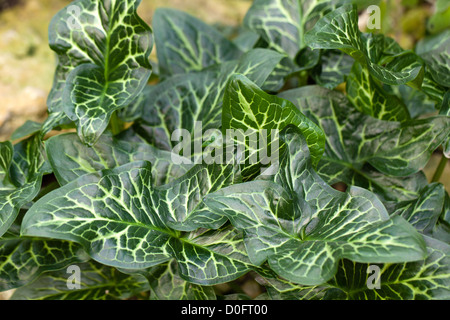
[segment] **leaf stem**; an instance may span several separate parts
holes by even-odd
[[[445,167],[447,163],[447,159],[443,154],[441,158],[441,159],[437,167],[432,179],[432,182],[438,182],[440,179]]]

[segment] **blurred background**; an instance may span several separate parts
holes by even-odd
[[[51,87],[54,69],[56,64],[55,56],[48,46],[48,26],[51,19],[57,12],[69,4],[71,0],[0,0],[0,141],[8,140],[13,131],[27,120],[42,122],[47,117],[46,108],[46,99]],[[449,27],[450,21],[450,0],[380,0],[375,2],[379,4],[382,14],[382,32],[394,38],[406,49],[413,48],[416,42],[426,34],[435,33]],[[155,7],[171,7],[188,12],[206,22],[222,28],[240,25],[252,0],[143,0],[137,12],[150,26]],[[426,169],[427,175],[433,173],[439,159],[433,157]],[[447,164],[447,174],[443,175],[442,181],[450,191],[450,164]],[[361,25],[367,25],[363,22],[369,17],[363,13],[360,17]],[[356,0],[367,4],[368,0]]]

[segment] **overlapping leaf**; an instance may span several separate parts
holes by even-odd
[[[166,262],[173,258],[177,261],[182,279],[199,284],[213,284],[232,280],[249,271],[252,266],[244,252],[242,235],[231,228],[226,227],[216,231],[201,229],[195,233],[182,233],[172,228],[171,224],[185,227],[185,223],[170,223],[170,220],[186,219],[182,214],[198,205],[208,189],[205,184],[192,180],[202,178],[205,183],[205,169],[197,175],[193,174],[180,184],[187,186],[176,195],[177,199],[171,197],[170,188],[165,188],[168,198],[162,198],[160,192],[155,195],[151,182],[151,170],[149,162],[137,162],[110,170],[104,170],[94,174],[88,174],[48,194],[39,200],[27,213],[22,224],[22,234],[48,237],[75,241],[83,245],[88,253],[96,260],[107,265],[130,269],[143,269]],[[218,180],[225,179],[230,175],[218,173],[214,178]]]
[[[174,260],[167,263],[153,267],[142,273],[147,279],[150,285],[151,291],[150,299],[155,300],[216,300],[216,295],[212,286],[202,286],[191,283],[181,278],[178,271],[178,267]]]
[[[445,189],[443,185],[438,183],[431,183],[422,189],[418,198],[413,200],[396,203],[395,210],[392,214],[396,215],[400,215],[408,221],[412,225],[422,233],[432,236],[432,233],[441,214],[444,208],[444,206],[446,195]]]
[[[56,70],[53,87],[48,99],[49,111],[60,115],[63,110],[66,116],[77,123],[78,133],[82,141],[92,146],[105,129],[113,112],[130,104],[143,89],[151,73],[151,66],[148,59],[152,46],[152,39],[151,30],[139,17],[136,12],[140,0],[113,1],[105,0],[77,0],[59,12],[53,19],[49,28],[49,38],[50,46],[58,55],[59,63]]]
[[[348,74],[346,85],[347,97],[359,111],[381,120],[394,121],[402,121],[409,120],[410,116],[407,107],[400,99],[393,95],[390,95],[372,79],[367,69],[363,68],[360,63],[355,62],[349,75]]]
[[[44,274],[34,282],[18,289],[14,293],[11,299],[16,300],[123,300],[148,290],[148,284],[144,277],[137,275],[130,275],[124,274],[113,268],[92,261],[73,265],[80,268],[80,280],[76,281],[70,278],[72,275],[71,271],[66,268],[61,270]]]
[[[345,259],[340,262],[336,275],[329,282],[316,286],[302,286],[294,284],[282,279],[265,279],[269,295],[273,299],[294,300],[303,299],[314,300],[318,299],[325,300],[420,300],[424,299],[447,300],[450,296],[450,270],[449,266],[450,254],[450,246],[444,243],[429,237],[424,237],[427,244],[427,256],[425,260],[400,264],[393,264],[375,265],[380,268],[379,281],[379,287],[369,288],[368,283],[375,285],[377,278],[368,279],[372,272],[369,272],[369,264],[356,263]]]
[[[357,187],[351,187],[347,193],[336,191],[325,183],[312,168],[309,150],[305,139],[297,128],[290,126],[283,132],[286,148],[281,157],[280,168],[273,181],[256,181],[227,187],[207,196],[204,201],[212,211],[219,212],[227,216],[233,225],[244,231],[247,251],[252,262],[259,265],[267,259],[271,268],[284,278],[294,282],[309,285],[317,285],[329,280],[336,273],[339,260],[345,258],[360,262],[383,263],[394,263],[421,260],[425,255],[425,245],[419,233],[403,219],[398,217],[390,218],[385,208],[374,194]]]
[[[242,53],[238,47],[232,42],[224,37],[219,31],[196,18],[186,13],[174,9],[164,8],[158,8],[155,12],[153,19],[153,26],[155,33],[155,42],[158,49],[157,53],[160,72],[164,79],[165,78],[179,73],[183,74],[195,71],[199,71],[211,66],[239,58]]]
[[[412,52],[404,51],[400,51],[398,46],[393,45],[393,41],[387,40],[386,44],[383,36],[363,36],[358,28],[358,16],[356,6],[350,5],[344,5],[327,14],[318,21],[312,29],[305,34],[305,43],[313,49],[339,49],[351,56],[369,70],[371,75],[380,81],[387,84],[396,85],[404,84],[408,83],[416,86],[420,85],[423,72],[422,64],[419,58]],[[380,53],[390,53],[384,55]],[[418,84],[412,81],[420,82]]]
[[[276,145],[278,140],[277,133],[289,124],[293,124],[300,128],[306,139],[311,152],[313,165],[317,164],[324,151],[325,137],[322,130],[304,115],[290,102],[273,95],[267,94],[243,75],[235,75],[230,78],[225,92],[222,116],[222,130],[227,139],[241,147],[242,151],[246,153],[244,160],[244,168],[241,173],[246,178],[258,175],[265,157],[269,157],[272,165],[276,164],[278,149]],[[261,134],[265,134],[267,138],[261,138]],[[230,135],[234,132],[243,133]]]
[[[447,30],[437,35],[430,37],[424,39],[417,44],[416,51],[424,60],[428,70],[434,80],[440,85],[446,87],[450,87],[450,65],[449,67],[450,59],[450,30]]]
[[[268,43],[269,47],[279,52],[287,54],[293,60],[298,52],[305,47],[305,34],[320,17],[326,13],[336,8],[339,3],[343,3],[346,1],[314,0],[315,1],[281,0],[256,0],[245,16],[244,23],[245,25],[256,32]]]
[[[43,174],[50,171],[45,161],[42,144],[38,135],[33,136],[18,143],[13,147],[10,142],[0,143],[0,236],[6,232],[15,220],[21,207],[33,200],[40,190]]]
[[[221,120],[223,93],[228,80],[234,73],[244,74],[261,86],[281,59],[281,55],[273,51],[265,49],[255,49],[246,53],[238,60],[226,62],[216,67],[201,72],[177,75],[170,78],[150,88],[146,101],[143,105],[142,120],[148,127],[150,142],[160,148],[171,151],[178,142],[172,136],[176,129],[184,129],[192,135],[192,139],[202,145],[204,141],[198,139],[203,138],[202,134],[211,129],[220,129]],[[194,135],[196,130],[200,131],[198,138]]]
[[[147,144],[134,142],[125,141],[107,134],[102,135],[94,146],[90,147],[83,144],[76,135],[72,133],[68,133],[55,136],[46,141],[46,148],[49,160],[55,175],[62,186],[87,173],[93,173],[105,169],[112,169],[131,162],[142,160],[146,160],[152,163],[152,175],[155,185],[161,185],[181,176],[187,172],[194,165],[183,163],[187,159],[182,159],[179,156],[169,152],[160,150]]]
[[[354,59],[344,53],[337,50],[325,50],[320,57],[320,62],[312,71],[311,75],[317,84],[329,89],[333,89],[345,81],[347,76],[350,72],[354,63]],[[348,85],[348,78],[347,80],[347,87]]]
[[[382,121],[356,111],[349,103],[347,99],[343,94],[315,86],[308,86],[280,93],[280,97],[290,100],[308,117],[312,119],[325,133],[327,137],[325,152],[318,166],[318,172],[330,184],[342,181],[350,185],[355,184],[372,190],[385,199],[414,199],[426,183],[423,174],[418,172],[425,166],[434,150],[445,141],[450,129],[450,118],[445,116],[438,116],[401,122]]]
[[[84,252],[80,245],[67,241],[26,237],[20,237],[18,232],[21,226],[17,226],[14,230],[10,230],[0,238],[0,291],[7,290],[20,287],[29,283],[36,279],[41,273],[58,270],[71,264],[85,261],[89,258]]]

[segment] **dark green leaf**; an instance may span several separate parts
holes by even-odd
[[[7,290],[23,286],[31,282],[44,272],[58,270],[71,264],[88,260],[88,257],[82,249],[80,245],[67,241],[25,237],[20,237],[18,233],[10,230],[0,238],[0,291]]]
[[[371,265],[380,268],[379,281],[379,287],[369,288],[368,284],[375,285],[376,278],[369,280],[369,276],[374,276],[368,264],[356,263],[345,259],[340,262],[336,276],[326,283],[316,286],[302,286],[294,284],[282,279],[274,279],[266,278],[269,294],[272,299],[288,299],[292,300],[305,299],[341,300],[345,299],[352,300],[421,300],[425,299],[442,300],[448,300],[450,296],[450,270],[449,266],[450,258],[450,246],[432,238],[425,237],[428,252],[425,260],[400,264]]]
[[[22,224],[22,234],[48,237],[75,241],[83,245],[91,257],[104,264],[129,269],[143,269],[166,262],[174,258],[178,263],[181,277],[188,281],[199,284],[214,284],[233,280],[250,270],[252,266],[243,250],[242,235],[234,230],[226,227],[215,231],[198,230],[198,232],[185,234],[171,228],[166,221],[171,217],[178,219],[180,213],[185,213],[184,205],[189,210],[195,209],[208,189],[204,188],[191,199],[188,192],[198,190],[198,183],[184,190],[186,199],[182,202],[180,197],[176,202],[177,208],[169,204],[174,201],[169,192],[166,199],[155,195],[151,182],[151,168],[149,162],[138,162],[84,176],[44,196],[27,212]],[[194,177],[202,177],[203,172]]]
[[[49,139],[46,143],[46,148],[49,160],[59,184],[64,185],[87,173],[93,173],[105,169],[111,169],[132,162],[142,160],[146,160],[152,163],[152,174],[153,180],[156,185],[161,185],[181,176],[189,170],[194,165],[183,163],[188,159],[183,159],[179,156],[169,152],[160,150],[147,144],[125,141],[107,134],[102,135],[93,147],[86,146],[79,139],[76,134],[70,133],[55,136]]]
[[[136,275],[127,275],[120,272],[113,268],[109,267],[91,261],[86,263],[75,264],[75,266],[80,268],[80,281],[78,282],[70,278],[72,274],[71,270],[63,269],[59,271],[48,273],[43,275],[34,282],[15,291],[11,299],[16,300],[122,300],[148,290],[148,284],[142,276]],[[71,287],[79,284],[79,288]]]
[[[238,47],[232,42],[224,37],[219,31],[196,18],[186,13],[174,9],[164,8],[158,8],[155,12],[153,19],[153,27],[155,31],[155,42],[158,49],[157,51],[160,74],[165,78],[180,73],[184,74],[193,71],[199,71],[213,65],[236,59],[242,54]]]
[[[401,122],[379,120],[355,111],[343,94],[315,86],[310,86],[283,92],[280,97],[291,101],[308,117],[321,127],[327,136],[327,144],[322,163],[319,167],[319,172],[332,177],[349,175],[343,170],[351,170],[361,171],[364,163],[368,163],[383,173],[394,176],[406,176],[417,172],[425,166],[434,150],[443,143],[448,134],[450,126],[450,117],[444,116],[438,116]],[[333,167],[326,168],[327,163],[333,163]]]
[[[125,107],[132,102],[144,87],[151,73],[151,66],[148,59],[152,46],[152,37],[151,30],[139,17],[135,12],[141,0],[129,0],[117,2],[106,2],[94,0],[77,0],[62,10],[53,19],[49,28],[49,38],[50,46],[58,55],[59,62],[55,75],[53,87],[48,100],[49,109],[51,113],[64,111],[68,118],[77,123],[78,133],[82,141],[92,146],[107,126],[112,113],[116,110]]]
[[[359,262],[376,263],[394,263],[414,261],[423,259],[426,253],[425,244],[419,233],[403,219],[399,217],[390,218],[385,208],[373,193],[357,187],[351,187],[346,194],[335,190],[326,184],[312,168],[310,154],[306,141],[297,127],[290,126],[281,134],[287,146],[280,158],[280,168],[273,181],[256,181],[230,186],[208,195],[205,199],[205,204],[213,211],[227,216],[235,227],[245,232],[246,247],[251,261],[258,265],[267,259],[271,268],[282,277],[293,282],[309,285],[317,285],[327,281],[336,273],[339,260],[344,258]]]
[[[215,300],[216,296],[213,287],[209,286],[202,286],[191,283],[181,278],[178,271],[178,267],[174,260],[171,262],[156,266],[151,268],[142,274],[146,277],[149,282],[151,290],[151,294],[150,299],[155,300]]]
[[[313,49],[339,49],[351,56],[369,70],[370,74],[382,82],[393,85],[397,85],[409,83],[412,85],[418,85],[411,83],[419,77],[421,83],[422,64],[420,60],[414,53],[406,51],[400,53],[397,46],[389,56],[380,56],[380,49],[392,49],[392,42],[387,39],[385,44],[380,45],[380,42],[384,42],[384,39],[380,37],[363,36],[359,30],[358,25],[358,15],[356,6],[350,5],[344,5],[327,14],[318,21],[311,30],[306,33],[305,38],[305,43]]]
[[[11,154],[13,146],[9,143],[2,143],[0,146],[1,155],[0,156],[2,163],[0,169],[0,179],[2,179],[0,191],[0,237],[6,232],[15,220],[21,207],[33,200],[40,190],[43,174],[50,171],[45,161],[42,143],[38,135],[34,135],[27,139],[20,142],[15,145],[13,154]],[[5,169],[9,169],[7,175]]]

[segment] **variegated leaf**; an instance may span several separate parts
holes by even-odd
[[[0,291],[21,287],[30,283],[43,273],[61,269],[73,263],[77,263],[88,260],[88,257],[81,247],[81,246],[73,242],[40,238],[24,237],[19,236],[20,226],[14,226],[0,238]]]
[[[71,240],[82,244],[90,256],[103,264],[128,269],[141,269],[151,267],[175,259],[178,263],[181,277],[188,281],[199,284],[213,284],[230,281],[249,271],[253,267],[244,251],[242,235],[232,228],[225,227],[216,231],[200,229],[196,232],[186,233],[173,229],[167,221],[173,216],[177,217],[178,212],[185,213],[184,205],[189,210],[195,209],[208,189],[204,185],[200,191],[198,182],[193,180],[201,177],[204,171],[186,178],[185,196],[177,195],[178,199],[173,199],[169,193],[166,199],[155,193],[151,183],[151,169],[149,161],[128,164],[111,170],[105,170],[92,174],[88,174],[44,196],[27,212],[22,224],[22,235],[44,236],[56,239]],[[196,184],[189,186],[190,179]]]
[[[107,126],[112,113],[116,110],[125,107],[132,102],[143,89],[151,73],[151,66],[148,59],[152,46],[152,35],[151,30],[140,18],[136,12],[140,0],[77,0],[59,12],[53,19],[49,28],[49,38],[50,46],[58,55],[58,66],[56,70],[53,87],[48,99],[49,111],[58,113],[64,111],[66,116],[77,123],[79,137],[87,144],[93,145]]]
[[[386,44],[380,45],[385,40],[379,37],[363,36],[359,30],[358,25],[358,15],[356,6],[352,5],[344,5],[327,14],[318,21],[311,30],[305,34],[305,43],[313,49],[339,49],[351,56],[369,70],[370,74],[380,81],[392,85],[409,84],[419,86],[423,75],[423,68],[420,59],[412,52],[405,51],[399,52],[398,47],[392,46],[392,42],[388,39]],[[381,52],[386,53],[394,47],[396,48],[387,55],[380,55]],[[386,45],[388,50],[380,51]],[[415,84],[416,78],[419,78],[419,84]]]
[[[307,285],[318,285],[331,279],[337,271],[338,263],[342,258],[368,263],[394,263],[414,261],[424,259],[426,252],[425,244],[419,233],[401,217],[390,218],[384,206],[372,192],[353,186],[345,193],[335,190],[326,184],[312,168],[310,154],[306,141],[296,126],[289,126],[282,134],[286,144],[286,148],[280,158],[280,170],[275,174],[274,181],[254,181],[242,184],[236,184],[206,196],[205,202],[212,211],[226,215],[235,227],[244,231],[247,251],[252,262],[259,265],[267,259],[270,267],[282,277],[290,281]]]
[[[298,110],[291,102],[273,95],[268,94],[261,90],[258,86],[242,75],[234,75],[229,79],[224,98],[224,107],[222,115],[222,130],[227,140],[237,144],[245,154],[245,158],[241,161],[245,164],[241,174],[246,179],[259,174],[265,157],[269,157],[271,163],[266,163],[267,166],[274,165],[277,160],[278,149],[276,145],[278,140],[277,131],[281,131],[287,124],[294,124],[305,134],[312,156],[313,166],[317,164],[324,151],[325,138],[322,130]],[[265,138],[260,137],[265,134]],[[261,152],[265,151],[265,155]]]
[[[227,39],[217,30],[213,27],[206,24],[200,20],[184,12],[175,9],[163,8],[158,8],[155,12],[153,19],[153,26],[155,33],[155,40],[157,51],[160,74],[164,78],[177,74],[182,74],[189,73],[193,71],[199,71],[211,66],[239,58],[242,53],[238,47],[231,41]]]
[[[130,275],[124,274],[113,268],[91,261],[90,262],[74,264],[71,266],[78,267],[74,270],[80,270],[80,277],[79,281],[70,277],[73,276],[72,269],[65,268],[61,270],[48,273],[41,275],[36,281],[18,289],[14,293],[11,299],[14,300],[123,300],[148,290],[148,284],[144,277],[137,275]]]
[[[188,159],[183,159],[178,155],[165,151],[160,150],[147,144],[134,142],[130,142],[114,137],[109,134],[102,135],[93,147],[86,146],[80,140],[76,134],[70,133],[55,136],[46,141],[46,148],[49,160],[55,175],[62,186],[87,173],[93,173],[105,169],[111,169],[134,161],[145,160],[152,163],[152,175],[155,185],[161,185],[181,176],[187,172],[194,165],[186,163]]]

